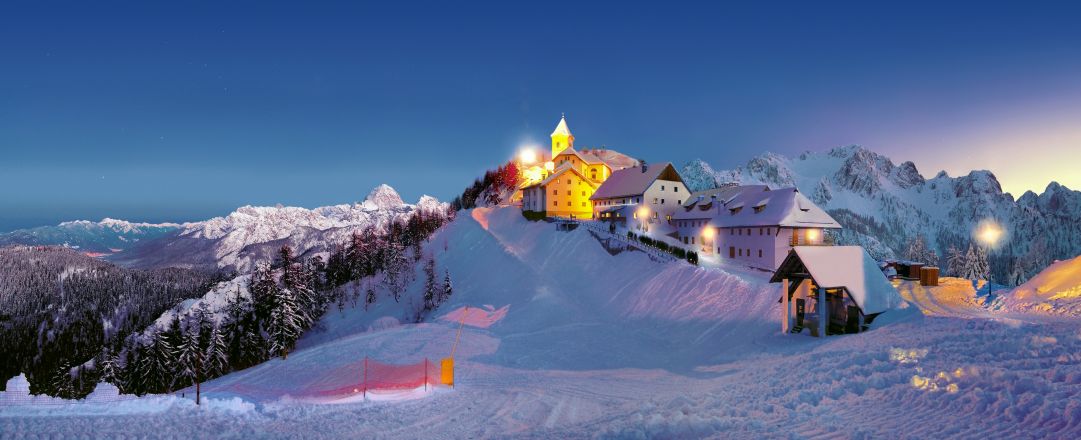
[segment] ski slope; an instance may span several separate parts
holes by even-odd
[[[826,338],[779,334],[778,285],[768,285],[764,273],[728,268],[697,268],[681,262],[660,264],[632,250],[610,255],[586,229],[558,233],[551,224],[526,222],[515,208],[466,211],[434,237],[426,249],[453,277],[456,293],[426,323],[403,324],[410,306],[382,295],[374,308],[328,312],[319,330],[307,333],[287,360],[277,359],[205,384],[206,395],[214,402],[244,401],[252,406],[222,405],[196,409],[188,399],[105,417],[77,405],[58,410],[0,407],[0,429],[4,436],[25,434],[66,436],[76,433],[195,436],[209,432],[235,437],[380,438],[885,438],[1076,438],[1081,432],[1081,326],[1074,320],[1024,313],[1025,319],[1001,319],[958,288],[901,288],[908,308],[883,314],[873,332]],[[457,352],[456,387],[359,400],[315,401],[297,398],[309,390],[356,373],[341,369],[366,356],[385,362],[409,363],[448,356],[461,316],[466,323]],[[416,297],[423,284],[419,280],[403,298]]]

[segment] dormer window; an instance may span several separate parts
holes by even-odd
[[[734,215],[738,214],[741,211],[742,207],[736,207],[730,209],[731,214]]]
[[[754,213],[759,213],[763,211],[765,207],[765,205],[754,206]]]

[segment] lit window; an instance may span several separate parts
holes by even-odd
[[[558,190],[554,189],[553,189],[552,193],[554,194],[552,195],[558,195]]]

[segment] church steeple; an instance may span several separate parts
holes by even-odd
[[[573,147],[574,137],[567,124],[564,114],[557,126],[551,135],[552,143],[552,158],[556,157],[559,153],[568,148]]]

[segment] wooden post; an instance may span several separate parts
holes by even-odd
[[[782,303],[782,316],[783,314],[782,323],[782,334],[787,334],[789,331],[791,316],[791,310],[789,296],[789,278],[784,278],[781,283]]]
[[[825,337],[828,326],[828,309],[827,311],[826,289],[820,286],[817,289],[818,297],[817,302],[819,323],[818,324],[820,337]]]
[[[365,401],[366,399],[367,383],[367,373],[368,357],[366,356],[364,360],[363,377],[363,385],[362,383],[363,391],[363,397]]]
[[[425,391],[427,391],[428,379],[428,358],[425,358],[424,367],[424,387]]]
[[[198,407],[200,405],[201,389],[201,353],[197,353],[196,358],[196,378],[195,376],[196,384],[196,388],[197,394],[196,401]]]

